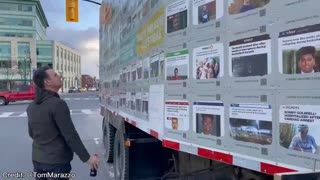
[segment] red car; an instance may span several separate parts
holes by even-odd
[[[20,101],[27,100],[34,100],[35,98],[35,87],[32,85],[19,85],[21,86],[17,86],[16,89],[12,90],[13,91],[0,92],[0,105],[6,105],[10,102]]]

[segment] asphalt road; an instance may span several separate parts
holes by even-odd
[[[90,154],[98,153],[101,162],[97,177],[89,177],[90,170],[88,165],[81,162],[77,155],[74,156],[74,160],[72,162],[72,171],[75,175],[75,180],[88,180],[92,179],[99,180],[114,179],[113,169],[112,165],[108,164],[103,160],[104,152],[102,141],[102,130],[101,126],[102,122],[102,118],[99,113],[99,100],[97,92],[85,93],[61,94],[61,96],[67,103],[72,113],[71,115],[75,126],[82,140]],[[5,172],[9,172],[14,173],[19,172],[23,173],[32,172],[33,169],[31,155],[32,141],[28,135],[27,124],[27,119],[25,111],[30,101],[24,102],[15,102],[5,106],[0,106],[0,179],[4,179],[3,174]]]

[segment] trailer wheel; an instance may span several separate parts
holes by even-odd
[[[113,161],[113,157],[114,153],[113,154],[114,148],[114,141],[116,129],[108,122],[105,122],[103,128],[103,139],[104,147],[106,151],[105,157],[107,162],[110,163],[114,162]]]
[[[121,130],[117,130],[115,135],[114,148],[114,169],[115,179],[118,180],[128,180],[129,178],[129,151],[128,147],[125,146],[125,135]]]

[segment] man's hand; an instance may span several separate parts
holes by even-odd
[[[98,155],[94,155],[92,156],[91,156],[87,162],[85,162],[89,164],[91,169],[96,169],[97,171],[100,161],[97,156]]]

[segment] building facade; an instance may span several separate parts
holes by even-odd
[[[37,65],[36,41],[41,40],[46,38],[46,28],[49,26],[39,0],[0,0],[0,90],[7,90],[12,88],[16,85],[23,84],[30,84],[33,70]]]
[[[81,57],[79,52],[61,43],[54,41],[52,41],[53,57],[53,69],[57,72],[63,76],[63,86],[61,89],[62,92],[67,92],[70,87],[74,87],[78,88],[81,87]]]
[[[51,40],[47,40],[46,31],[49,25],[39,0],[0,0],[0,91],[12,89],[17,85],[24,84],[31,84],[33,71],[37,68],[47,66],[52,68],[63,76],[63,85],[62,92],[66,92],[71,87],[80,87],[81,79],[81,58],[79,52],[61,43]]]

